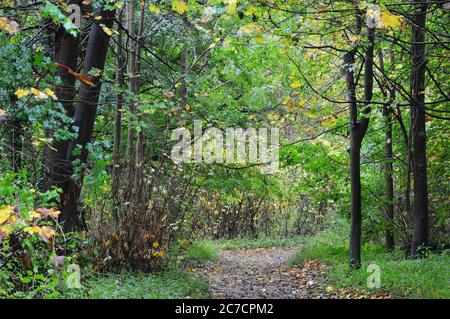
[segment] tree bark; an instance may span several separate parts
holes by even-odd
[[[113,160],[112,183],[113,216],[114,216],[116,222],[118,222],[120,214],[120,197],[119,193],[120,185],[119,181],[120,177],[121,164],[120,159],[121,137],[122,110],[123,106],[123,96],[122,89],[124,85],[124,70],[123,66],[125,62],[122,47],[122,34],[119,27],[117,31],[118,33],[116,39],[117,42],[115,51],[117,60],[116,81],[117,90],[114,117],[114,137]],[[117,19],[121,20],[121,14]]]
[[[411,89],[412,100],[411,109],[412,143],[412,157],[414,184],[414,233],[412,245],[412,256],[417,258],[421,254],[420,250],[428,244],[428,203],[427,180],[426,145],[425,101],[425,73],[426,69],[425,42],[426,13],[427,9],[427,1],[422,0],[416,5],[415,12],[412,21],[412,45],[411,56],[412,60]]]
[[[359,125],[357,121],[357,111],[358,113],[356,98],[354,73],[355,51],[350,51],[344,55],[344,64],[350,115],[350,169],[351,191],[351,221],[350,244],[350,266],[356,269],[360,267],[361,227],[361,193],[360,170],[360,134]]]
[[[97,106],[101,88],[100,76],[93,79],[95,87],[88,86],[84,84],[80,86],[79,99],[74,116],[74,126],[78,127],[78,135],[76,139],[70,142],[67,150],[66,159],[67,163],[72,163],[76,158],[82,164],[87,162],[88,152],[86,145],[91,141],[95,120]],[[92,68],[103,70],[104,68],[109,40],[109,36],[105,33],[99,24],[96,19],[92,25],[89,35],[84,64],[83,72],[86,76]],[[65,188],[65,195],[67,199],[62,209],[61,220],[65,230],[72,230],[77,229],[83,226],[83,222],[79,217],[77,207],[80,195],[84,172],[82,170],[78,181],[71,179],[67,184]],[[114,11],[108,11],[100,8],[96,12],[98,16],[102,16],[101,23],[108,28],[112,28],[114,20]],[[81,146],[81,154],[75,157],[74,151],[78,144]],[[73,172],[73,163],[69,171]]]
[[[45,145],[44,150],[44,161],[43,159],[44,176],[42,186],[43,190],[48,190],[53,186],[61,188],[70,178],[70,164],[65,161],[69,141],[65,140],[54,140],[51,147]],[[68,67],[73,70],[77,70],[77,60],[79,52],[80,40],[79,36],[75,37],[66,32],[61,25],[57,30],[55,36],[55,61]],[[67,116],[72,118],[74,114],[75,82],[75,77],[69,73],[65,68],[58,68],[57,75],[61,80],[61,84],[55,87],[55,93],[58,99],[58,102],[62,104]],[[81,4],[80,0],[69,1],[69,4]],[[48,131],[46,136],[51,137],[52,132]],[[61,198],[61,203],[64,203],[64,198]]]

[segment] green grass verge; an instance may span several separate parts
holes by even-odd
[[[367,277],[371,274],[366,271],[369,264],[377,264],[381,271],[381,290],[388,291],[396,298],[450,298],[450,257],[448,253],[438,254],[429,254],[427,258],[416,260],[405,259],[404,251],[396,251],[388,254],[381,245],[363,245],[362,250],[362,267],[358,270],[350,270],[348,263],[348,240],[332,231],[324,231],[304,244],[291,263],[298,264],[308,259],[318,259],[329,266],[328,271],[328,278],[336,287],[355,288],[370,291],[367,287]]]
[[[67,289],[64,295],[65,298],[72,298],[113,299],[168,299],[191,298],[204,298],[208,297],[207,291],[208,285],[204,279],[189,273],[175,269],[153,274],[139,274],[128,272],[124,272],[120,274],[114,274],[100,275],[84,281],[82,289]]]
[[[188,260],[204,261],[215,260],[219,258],[219,250],[217,246],[211,242],[207,241],[198,241],[200,242],[195,242],[187,248],[185,254],[184,252],[184,257]]]
[[[305,237],[295,236],[284,238],[270,238],[248,239],[244,238],[240,239],[224,239],[204,241],[212,244],[225,250],[250,249],[262,248],[275,247],[292,247],[297,246],[305,242]]]

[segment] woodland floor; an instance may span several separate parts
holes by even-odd
[[[206,277],[209,283],[209,289],[210,297],[214,299],[222,298],[227,299],[294,299],[317,298],[349,298],[353,299],[370,298],[390,298],[389,294],[368,294],[364,292],[345,289],[336,289],[329,284],[326,275],[326,266],[317,260],[310,260],[298,265],[291,266],[289,262],[299,248],[275,247],[266,248],[227,250],[221,250],[219,259],[196,265],[192,268],[193,272]]]

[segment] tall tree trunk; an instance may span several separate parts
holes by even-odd
[[[390,109],[386,106],[383,111],[385,119],[385,124],[386,128],[385,135],[385,186],[387,207],[386,208],[387,225],[385,237],[385,245],[387,251],[392,251],[394,248],[393,219],[394,217],[394,199],[393,176],[393,169],[392,158],[393,154],[392,147],[392,118]]]
[[[412,158],[414,182],[414,235],[412,245],[412,256],[417,258],[420,254],[420,248],[428,244],[428,204],[426,154],[426,134],[425,111],[425,74],[426,68],[425,45],[425,33],[426,21],[427,1],[422,0],[416,5],[415,12],[412,21],[412,45],[411,56],[412,60],[411,89],[412,100],[411,111],[412,139],[412,146],[413,154]]]
[[[143,193],[144,171],[145,153],[145,131],[141,128],[138,134],[136,144],[133,191],[132,190],[134,207],[142,203],[143,199],[142,197]],[[137,34],[137,42],[135,48],[134,76],[132,80],[133,84],[134,93],[139,95],[141,80],[141,72],[140,68],[141,66],[140,62],[141,58],[141,46],[142,36],[144,29],[145,10],[145,6],[141,5],[139,28]],[[134,110],[137,115],[139,122],[142,120],[141,114],[137,114],[137,103]]]
[[[122,113],[123,103],[123,94],[122,89],[124,85],[124,70],[123,66],[125,61],[122,48],[122,32],[119,27],[117,30],[118,33],[116,39],[117,42],[115,51],[117,59],[116,80],[117,91],[114,118],[114,136],[113,161],[112,184],[113,215],[117,223],[120,215],[120,195],[119,197],[121,162],[120,164],[121,132]],[[119,22],[121,19],[121,13],[118,17]]]
[[[361,192],[360,169],[360,138],[358,120],[358,112],[356,98],[354,72],[354,63],[355,51],[350,51],[344,55],[344,65],[349,104],[350,118],[350,169],[351,191],[351,222],[350,245],[350,264],[352,268],[359,268],[361,259],[360,255],[361,239]]]
[[[127,3],[126,13],[128,37],[127,42],[127,66],[128,88],[129,91],[132,95],[129,101],[129,109],[130,115],[128,125],[128,130],[126,154],[126,176],[125,197],[125,201],[129,202],[131,194],[131,190],[133,185],[134,173],[134,166],[135,164],[134,159],[135,125],[134,125],[136,109],[136,103],[134,100],[135,87],[136,79],[135,80],[136,72],[136,51],[137,47],[135,39],[136,39],[135,24],[135,8],[136,0],[128,0]]]
[[[392,111],[389,106],[384,106],[383,113],[386,131],[385,132],[385,186],[386,208],[386,220],[387,224],[385,236],[385,245],[387,251],[392,251],[394,248],[393,219],[394,215],[394,199],[393,176],[393,168],[392,133]],[[386,85],[386,89],[382,91],[384,96],[387,99],[389,91],[390,103],[393,103],[395,99],[395,89]],[[384,61],[382,52],[379,48],[378,53],[380,69],[383,74],[385,73]],[[392,64],[394,63],[394,59],[392,57]]]
[[[44,175],[42,187],[45,190],[49,190],[52,186],[61,187],[70,179],[70,164],[65,161],[69,141],[65,140],[61,141],[55,140],[50,148],[47,144],[44,148]],[[55,36],[55,61],[60,64],[65,65],[73,70],[77,70],[77,60],[79,52],[80,40],[79,36],[75,37],[66,32],[62,26],[57,29]],[[75,82],[75,77],[69,73],[65,68],[58,68],[57,74],[61,80],[61,84],[55,87],[55,93],[59,102],[63,106],[67,116],[72,118],[74,114]],[[69,1],[69,4],[81,4],[80,0]],[[47,131],[48,138],[52,136],[52,131]],[[62,204],[65,199],[61,197]]]
[[[350,168],[351,190],[351,224],[349,261],[352,268],[356,269],[360,268],[361,262],[361,234],[362,230],[361,195],[360,162],[361,144],[368,127],[369,121],[368,115],[371,111],[370,104],[373,94],[373,63],[374,41],[374,28],[367,28],[367,35],[369,44],[366,50],[365,61],[365,78],[364,89],[365,105],[361,112],[362,116],[361,120],[358,120],[358,109],[356,95],[356,85],[354,75],[355,51],[347,52],[344,57],[345,74],[347,86],[350,116]]]
[[[101,88],[100,76],[93,80],[95,87],[88,86],[84,84],[80,86],[79,99],[74,116],[74,126],[78,127],[78,137],[73,141],[71,141],[67,150],[66,161],[72,164],[75,159],[79,159],[81,164],[86,163],[88,156],[86,145],[91,141],[95,120],[97,106]],[[105,33],[99,24],[96,19],[92,25],[89,36],[84,63],[83,73],[87,75],[92,68],[103,70],[104,68],[109,40],[109,36]],[[83,225],[82,220],[78,217],[77,207],[83,180],[83,170],[78,181],[72,179],[67,183],[66,192],[66,200],[65,204],[62,208],[61,220],[64,224],[64,230],[72,230],[78,228]],[[96,16],[102,16],[101,23],[108,28],[112,28],[114,20],[114,11],[105,10],[101,9],[97,9]],[[80,156],[74,156],[74,151],[78,144],[82,147]],[[73,171],[73,166],[70,170]]]

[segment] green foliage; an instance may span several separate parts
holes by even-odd
[[[187,248],[184,256],[188,260],[205,261],[212,260],[216,260],[219,256],[219,252],[217,246],[210,242],[204,241],[199,242],[195,242]]]

